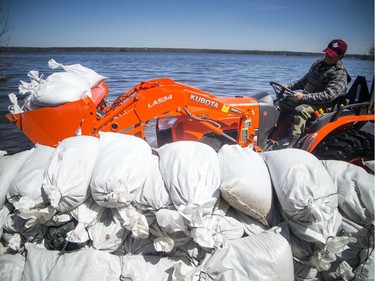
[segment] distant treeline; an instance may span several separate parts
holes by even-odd
[[[300,56],[312,56],[319,55],[322,53],[302,52],[280,51],[247,50],[237,50],[215,49],[201,49],[179,48],[163,48],[129,47],[124,47],[120,48],[116,47],[0,47],[0,53],[9,52],[164,52],[187,53],[212,53],[235,54],[247,54],[270,55]],[[349,54],[346,56],[356,58],[373,60],[374,56],[364,55]]]

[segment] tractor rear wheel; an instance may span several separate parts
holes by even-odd
[[[312,153],[320,159],[323,160],[340,160],[352,163],[361,166],[363,165],[363,161],[374,160],[374,135],[363,131],[348,131],[346,132],[342,132],[336,135],[331,136],[321,142],[317,147]]]

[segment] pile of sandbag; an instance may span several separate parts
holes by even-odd
[[[296,276],[296,280],[335,280],[339,279],[350,280],[355,277],[354,270],[366,266],[367,259],[353,261],[343,258],[345,253],[353,249],[358,252],[363,251],[370,255],[373,247],[372,235],[374,227],[373,221],[374,211],[374,176],[367,173],[364,169],[345,162],[329,160],[321,162],[311,154],[301,150],[284,150],[264,153],[264,157],[269,169],[273,184],[284,218],[288,223],[291,234],[291,244],[293,253]],[[346,231],[346,223],[355,217],[348,215],[347,207],[349,201],[353,209],[359,209],[366,208],[362,226],[367,239],[358,244],[358,234],[354,231]],[[361,200],[367,201],[367,206],[360,200],[354,200],[364,194],[368,197]],[[345,195],[349,193],[353,197],[349,198]]]
[[[53,59],[48,62],[48,66],[52,69],[62,68],[64,71],[52,73],[45,80],[42,73],[41,75],[39,71],[33,70],[28,72],[28,76],[31,80],[28,83],[21,80],[18,88],[20,95],[25,96],[23,105],[19,106],[17,96],[13,93],[9,94],[9,98],[12,104],[9,108],[10,112],[15,114],[48,106],[55,106],[78,100],[85,96],[91,97],[91,89],[107,78],[97,73],[93,70],[79,64],[65,65],[58,63]]]
[[[0,155],[0,276],[5,280],[247,280],[369,280],[373,278],[374,176],[359,167],[340,161],[321,161],[306,151],[291,149],[261,153],[235,145],[225,145],[217,152],[203,143],[184,141],[168,144],[154,150],[142,139],[127,135],[112,133],[100,133],[99,137],[77,136],[65,139],[55,148],[39,145],[30,150],[11,155]]]

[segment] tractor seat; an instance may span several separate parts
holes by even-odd
[[[333,121],[335,116],[337,113],[337,111],[332,111],[334,112],[326,113],[322,114],[319,118],[314,119],[311,123],[307,124],[306,131],[306,132],[311,133],[313,133],[319,130],[327,124]],[[344,110],[340,116],[347,116],[356,114],[354,112],[350,110],[346,110],[345,112]]]
[[[371,97],[368,88],[366,78],[362,76],[358,76],[347,93],[336,98],[333,102],[333,108],[332,112],[323,114],[318,118],[314,119],[307,125],[307,129],[309,133],[316,132],[327,124],[336,120],[339,116],[358,115],[363,109],[362,104],[370,101]],[[356,104],[359,106],[352,106]]]

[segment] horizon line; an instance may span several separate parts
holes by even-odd
[[[244,50],[222,49],[198,48],[175,48],[153,47],[28,47],[8,46],[0,47],[0,52],[21,51],[21,52],[28,51],[71,51],[71,50],[83,52],[85,51],[110,52],[137,52],[135,51],[144,52],[177,52],[200,53],[217,53],[240,54],[263,54],[286,55],[320,55],[323,53],[319,52],[291,51],[286,51],[278,50],[280,51],[258,50]],[[368,56],[372,56],[368,54],[346,54],[346,56],[359,57]]]

